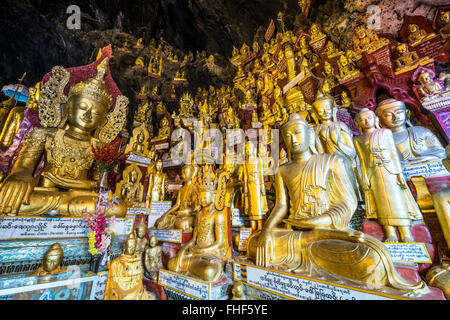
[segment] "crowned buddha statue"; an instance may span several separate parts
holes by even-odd
[[[125,170],[124,172],[125,182],[122,184],[119,183],[120,197],[119,198],[123,200],[129,208],[139,207],[142,201],[143,195],[143,187],[140,182],[140,179],[142,175],[137,167],[131,166],[131,170]]]
[[[240,51],[241,58],[244,59],[248,57],[251,53],[250,48],[246,43],[244,43],[241,48]]]
[[[360,72],[354,62],[349,58],[347,53],[342,55],[341,55],[338,61],[338,65],[339,73],[338,78],[340,82],[344,81],[352,77],[357,75]]]
[[[315,23],[313,23],[310,28],[309,32],[310,36],[310,44],[313,43],[314,43],[326,37],[326,36],[321,30],[321,28],[319,24]]]
[[[59,243],[55,243],[46,251],[43,257],[41,264],[37,270],[31,274],[26,276],[29,277],[49,275],[67,272],[67,270],[61,266],[62,260],[63,262],[64,254],[63,249]]]
[[[228,225],[226,210],[216,210],[215,197],[222,194],[222,189],[226,184],[221,184],[220,179],[216,179],[214,173],[210,167],[206,165],[207,170],[202,170],[203,174],[199,178],[199,202],[201,209],[196,213],[192,239],[182,247],[175,257],[169,260],[168,265],[168,269],[175,272],[187,274],[208,282],[216,282],[222,277],[224,265],[227,260],[231,258],[231,243],[229,242]]]
[[[165,184],[167,179],[167,175],[163,171],[163,161],[159,159],[156,163],[155,167],[149,176],[149,184],[146,201],[147,208],[150,208],[152,202],[159,202],[165,200],[165,194],[166,188]]]
[[[146,119],[150,108],[150,104],[149,104],[148,100],[145,100],[140,103],[136,112],[134,116],[134,120],[133,122],[141,123],[145,123],[147,119]]]
[[[330,59],[331,58],[333,58],[343,53],[344,52],[339,51],[339,50],[336,46],[332,41],[327,41],[327,43],[325,47],[327,57]]]
[[[148,294],[143,285],[143,276],[142,259],[136,252],[137,239],[134,233],[130,233],[124,244],[123,253],[111,263],[106,282],[104,296],[104,300],[153,300],[154,298]]]
[[[16,106],[12,108],[9,112],[7,117],[2,127],[0,122],[0,149],[4,151],[8,150],[12,143],[15,137],[24,118],[25,114],[25,110],[28,109],[37,113],[38,107],[37,108],[40,93],[40,89],[41,83],[39,82],[33,87],[29,87],[29,93],[28,100],[25,107],[21,106]]]
[[[398,242],[396,231],[398,229],[402,242],[414,242],[410,229],[413,220],[422,220],[422,214],[406,183],[399,157],[391,130],[379,127],[378,119],[373,111],[363,108],[356,118],[356,123],[362,134],[354,138],[354,143],[361,163],[362,175],[362,186],[365,196],[367,218],[376,218],[385,230],[386,242]]]
[[[21,215],[32,216],[44,214],[50,210],[57,210],[62,216],[82,216],[95,213],[95,199],[98,195],[99,182],[90,180],[87,175],[94,162],[92,147],[108,144],[117,137],[125,122],[128,99],[123,96],[117,96],[114,108],[110,111],[113,101],[104,80],[108,65],[108,58],[104,58],[102,62],[98,62],[97,73],[94,77],[70,86],[68,97],[64,95],[64,89],[69,80],[71,73],[62,67],[54,67],[48,81],[43,83],[38,104],[41,127],[34,129],[27,138],[13,168],[0,187],[0,213],[12,216]],[[107,210],[107,215],[124,216],[126,212],[125,205],[119,204]],[[45,153],[45,165],[39,177],[35,179],[33,174],[41,159]],[[94,132],[98,129],[98,138],[94,138]],[[70,72],[76,72],[77,68],[72,68]],[[88,67],[94,68],[94,63]]]
[[[148,151],[148,140],[150,136],[147,128],[145,123],[142,123],[141,125],[133,130],[133,135],[125,150],[125,154],[132,154],[141,157],[147,157]]]
[[[245,146],[246,161],[243,165],[243,169],[239,178],[242,182],[243,207],[245,212],[248,216],[253,231],[261,230],[268,209],[264,179],[264,166],[263,159],[257,156],[256,147],[252,142],[247,142]]]
[[[419,28],[419,26],[415,24],[409,24],[407,30],[407,38],[409,45],[414,46],[415,46],[431,38],[434,34],[427,35],[427,32],[424,30]]]
[[[144,68],[145,66],[144,58],[142,57],[138,57],[135,62],[135,66],[138,67]]]
[[[389,44],[389,40],[385,38],[379,38],[376,33],[371,30],[372,29],[366,28],[363,24],[355,29],[355,33],[353,36],[353,49],[357,55],[360,55],[363,51],[367,51],[369,54],[375,51],[388,44]]]
[[[350,109],[352,105],[352,101],[348,95],[349,94],[345,91],[343,91],[341,95],[341,103],[340,107],[346,109]]]
[[[445,150],[436,136],[429,130],[420,126],[413,126],[408,119],[408,112],[404,102],[393,99],[388,99],[380,102],[375,112],[379,119],[382,127],[389,129],[393,132],[394,139],[397,149],[400,154],[400,159],[403,165],[430,161],[445,158]]]
[[[145,250],[144,257],[144,273],[147,278],[157,281],[158,279],[158,274],[159,270],[164,268],[162,261],[162,247],[158,245],[158,240],[156,236],[150,237],[149,244]]]
[[[168,121],[167,117],[163,117],[161,120],[159,128],[157,137],[154,138],[150,141],[154,143],[164,141],[168,139],[170,139],[171,132],[171,128],[169,124],[169,119]]]
[[[289,121],[280,129],[291,160],[278,168],[275,179],[276,203],[261,231],[253,233],[248,240],[247,257],[257,265],[310,275],[332,276],[368,285],[372,289],[390,287],[400,291],[403,295],[418,295],[428,293],[429,289],[422,280],[415,284],[410,284],[398,274],[388,250],[381,242],[372,237],[348,228],[348,224],[357,206],[357,198],[351,183],[349,171],[344,159],[337,155],[317,154],[313,148],[314,130],[297,114],[292,114]]]
[[[190,93],[185,93],[181,96],[180,101],[180,116],[184,117],[189,118],[194,116],[194,102]]]
[[[416,87],[417,92],[420,97],[420,101],[422,102],[450,94],[441,85],[438,81],[433,80],[433,73],[426,70],[421,70],[417,78],[418,85]]]
[[[174,206],[165,213],[156,221],[155,226],[156,229],[180,229],[186,232],[192,232],[194,219],[196,213],[200,208],[197,197],[198,197],[198,189],[196,183],[195,184],[198,168],[195,164],[186,164],[182,169],[182,177],[184,181],[184,184],[178,192],[177,198]]]

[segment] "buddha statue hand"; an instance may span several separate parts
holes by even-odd
[[[33,178],[31,174],[23,174],[15,173],[8,176],[0,187],[0,213],[4,213],[13,216],[17,215],[22,204],[29,204],[31,194],[34,188],[33,183]]]
[[[256,261],[257,265],[264,267],[269,267],[272,259],[274,255],[273,250],[274,250],[273,243],[273,234],[271,230],[266,229],[261,232],[258,236],[256,247]]]

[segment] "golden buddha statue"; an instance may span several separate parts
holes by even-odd
[[[146,224],[144,219],[141,219],[139,223],[137,224],[135,228],[136,244],[136,255],[140,257],[142,259],[144,258],[144,254],[146,250],[149,246],[149,242],[146,237],[147,231],[147,224]]]
[[[420,101],[423,102],[448,94],[438,81],[434,81],[431,73],[423,69],[419,74],[417,78],[419,84],[417,87],[417,92],[420,97]]]
[[[157,137],[154,138],[150,141],[154,143],[157,142],[164,141],[168,139],[170,139],[171,133],[171,129],[169,123],[169,121],[166,116],[161,119],[159,130],[158,128],[158,133]],[[161,104],[163,103],[161,102],[160,102]]]
[[[265,70],[262,64],[261,59],[257,58],[254,63],[252,72],[257,76],[258,75]]]
[[[134,46],[137,48],[142,48],[144,47],[143,42],[143,38],[139,38],[137,41],[136,45]]]
[[[245,77],[245,74],[243,69],[241,65],[239,65],[236,73],[235,78],[236,79],[240,78]]]
[[[108,64],[108,57],[98,65],[97,76],[73,85],[70,89],[68,99],[63,93],[70,76],[70,72],[61,67],[53,67],[51,78],[42,86],[39,102],[39,114],[42,127],[34,129],[29,135],[10,174],[0,186],[0,213],[11,216],[22,215],[29,216],[41,215],[51,210],[57,210],[63,216],[82,216],[95,213],[95,199],[97,195],[98,181],[88,180],[88,173],[94,161],[92,146],[97,146],[101,143],[108,144],[116,138],[124,124],[128,99],[123,96],[117,96],[114,111],[109,112],[113,100],[108,92],[104,80]],[[124,216],[127,208],[122,204],[107,209],[107,215]],[[46,156],[45,165],[39,179],[35,180],[33,174],[44,153]],[[99,128],[98,139],[92,135]],[[60,109],[60,103],[67,103],[65,108]]]
[[[157,202],[164,201],[166,188],[165,183],[166,183],[167,175],[163,171],[163,164],[162,160],[158,160],[153,171],[149,177],[149,185],[147,195],[147,208],[150,208],[152,202]]]
[[[185,93],[181,96],[180,101],[180,116],[187,117],[187,118],[195,116],[194,115],[194,102],[190,93]]]
[[[0,125],[0,150],[6,151],[10,147],[13,142],[15,136],[18,131],[21,124],[23,120],[26,108],[35,112],[39,109],[37,108],[40,92],[40,87],[41,83],[39,82],[33,87],[29,87],[29,95],[28,100],[25,107],[20,106],[16,106],[11,109],[5,121],[3,126]]]
[[[309,44],[314,43],[326,37],[326,36],[321,30],[321,28],[319,24],[315,23],[313,23],[310,28],[309,32],[310,36],[310,39]]]
[[[144,58],[142,57],[138,57],[135,62],[135,66],[144,68],[145,67]]]
[[[156,56],[152,56],[149,63],[148,70],[149,74],[157,75],[161,76],[162,61],[160,57]]]
[[[148,140],[150,136],[147,128],[145,123],[142,123],[141,125],[133,130],[133,135],[125,150],[125,154],[132,154],[141,157],[147,157],[148,151]]]
[[[327,61],[324,64],[322,73],[328,84],[330,88],[331,89],[339,85],[339,81],[335,73],[334,67]]]
[[[134,121],[133,122],[141,123],[145,123],[146,121],[147,113],[149,110],[149,105],[148,100],[143,100],[139,105],[134,117]]]
[[[194,230],[192,239],[182,247],[175,257],[169,260],[168,265],[168,269],[175,272],[187,273],[204,281],[211,282],[217,282],[222,276],[224,265],[227,260],[231,258],[231,245],[229,241],[227,215],[225,210],[217,211],[215,203],[215,197],[222,194],[222,188],[226,187],[226,183],[222,184],[219,179],[214,178],[215,174],[209,166],[204,166],[209,168],[199,177],[199,197],[201,209],[195,216]]]
[[[290,161],[279,168],[275,178],[276,203],[261,232],[254,232],[248,240],[247,257],[259,266],[309,274],[316,273],[323,276],[331,275],[369,285],[372,289],[387,286],[400,290],[404,295],[418,295],[430,292],[423,280],[416,284],[410,284],[398,274],[387,248],[379,241],[372,237],[348,228],[348,224],[357,206],[357,199],[351,184],[345,160],[338,155],[316,154],[313,146],[314,132],[299,114],[292,114],[289,121],[281,128],[283,138],[290,156]],[[276,227],[282,222],[289,227],[280,228]],[[289,212],[289,219],[284,218]]]
[[[411,164],[441,159],[445,158],[445,150],[435,135],[429,130],[423,127],[417,126],[412,126],[408,119],[408,113],[404,102],[393,99],[388,99],[380,102],[375,112],[380,120],[382,127],[390,129],[393,133],[394,139],[397,149],[400,154],[400,158],[402,165]]]
[[[157,113],[161,114],[165,114],[167,112],[166,105],[161,101],[157,103],[156,109]],[[168,123],[168,119],[166,124],[165,122],[165,125],[169,124]]]
[[[244,293],[244,285],[241,283],[235,283],[232,288],[232,295],[233,295],[231,300],[247,300],[247,299]]]
[[[389,40],[385,38],[379,38],[376,33],[371,30],[372,29],[366,28],[363,24],[355,29],[355,33],[353,36],[353,49],[357,55],[360,55],[363,51],[367,51],[369,54],[375,51],[388,44],[389,44]]]
[[[332,41],[327,41],[326,48],[325,46],[326,52],[326,54],[328,58],[333,58],[343,53],[344,52],[340,51],[339,50],[336,46]]]
[[[258,55],[259,53],[260,47],[258,42],[256,41],[254,41],[252,46],[252,50],[254,54]]]
[[[243,205],[245,213],[248,215],[251,225],[253,231],[261,230],[268,208],[265,189],[264,178],[264,167],[263,160],[257,156],[256,147],[251,142],[247,142],[245,146],[246,160],[243,166],[242,175],[239,180],[243,181]]]
[[[104,300],[153,300],[151,296],[149,296],[143,285],[143,277],[142,260],[136,253],[136,247],[137,241],[134,233],[130,233],[124,244],[124,253],[122,254],[112,262],[107,278],[105,287]]]
[[[264,125],[269,126],[269,127],[274,125],[276,121],[276,115],[273,114],[269,108],[267,103],[263,101],[262,106],[262,113],[260,117],[259,118],[260,122]]]
[[[193,228],[194,217],[196,213],[200,208],[197,200],[198,192],[197,186],[195,183],[197,175],[198,167],[192,164],[186,164],[182,169],[182,177],[184,181],[184,185],[178,192],[177,198],[174,206],[165,213],[156,221],[155,226],[156,229],[180,229],[186,232],[192,232]]]
[[[158,245],[158,240],[156,236],[150,237],[149,244],[145,250],[144,257],[144,272],[147,278],[157,281],[158,279],[158,274],[159,270],[164,268],[162,261],[162,247]]]
[[[439,30],[439,34],[442,38],[442,42],[444,42],[448,39],[450,32],[450,11],[441,11],[437,20],[437,24],[440,29]]]
[[[396,67],[396,71],[410,67],[413,67],[420,60],[419,57],[415,51],[411,52],[409,52],[408,46],[405,44],[400,44],[394,48],[395,60],[394,60]]]
[[[410,24],[407,29],[407,38],[409,45],[414,46],[415,46],[431,38],[434,34],[427,35],[426,31],[422,29],[419,28],[418,25],[414,24]]]
[[[125,170],[123,174],[124,178],[123,182],[118,184],[116,193],[119,199],[124,200],[128,207],[132,208],[140,206],[142,201],[143,195],[143,187],[141,183],[142,174],[139,168],[135,165],[131,165]]]
[[[396,231],[397,228],[402,242],[414,242],[410,229],[413,220],[421,220],[423,216],[408,187],[405,180],[399,156],[396,149],[393,136],[391,130],[379,128],[378,123],[378,119],[373,111],[365,108],[360,111],[356,118],[356,123],[362,134],[362,135],[355,137],[354,142],[358,155],[361,161],[362,175],[362,186],[365,194],[366,210],[366,214],[367,218],[376,218],[383,227],[386,237],[386,242],[398,242]]]
[[[262,95],[266,97],[270,97],[272,94],[274,90],[274,82],[271,76],[269,75],[265,75],[264,80],[264,85],[262,93]]]
[[[60,267],[64,257],[63,249],[59,243],[55,243],[46,251],[43,257],[41,264],[37,270],[31,274],[27,275],[27,277],[41,276],[62,273],[67,272],[67,269]]]
[[[341,106],[339,106],[346,109],[350,109],[352,105],[352,102],[346,91],[343,91],[341,95]]]
[[[338,78],[340,82],[341,82],[350,78],[357,75],[360,72],[352,60],[349,58],[347,53],[342,55],[341,55],[337,63],[338,63],[339,73]]]
[[[244,42],[244,43],[241,48],[240,51],[241,58],[244,59],[248,57],[251,53],[250,51],[250,47]]]

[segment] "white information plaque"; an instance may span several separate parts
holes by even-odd
[[[131,163],[132,163],[140,165],[149,166],[151,162],[151,159],[143,157],[142,157],[135,155],[129,155],[126,161],[126,162]]]
[[[411,179],[414,176],[420,176],[426,178],[444,177],[448,175],[450,179],[450,173],[446,169],[443,164],[441,160],[429,162],[404,167],[403,172],[407,180]]]
[[[128,208],[127,211],[127,215],[134,216],[142,214],[148,215],[150,210],[151,209],[145,208]]]
[[[166,270],[160,269],[159,272],[158,283],[159,285],[176,291],[180,293],[199,300],[210,300],[210,285],[206,282],[196,279],[182,275],[170,272]]]
[[[149,236],[155,236],[158,240],[159,241],[175,243],[182,243],[182,237],[183,233],[182,230],[162,230],[150,229],[149,232]]]
[[[316,279],[297,275],[276,270],[259,267],[245,263],[233,262],[233,277],[235,281],[241,282],[254,288],[290,299],[295,300],[379,300],[404,299],[404,298],[377,292]]]
[[[248,239],[251,235],[252,233],[252,229],[250,228],[240,228],[239,247],[239,251],[247,251],[247,245]]]
[[[240,210],[238,209],[232,209],[232,226],[235,227],[240,227],[244,226],[244,219],[240,214]]]
[[[394,262],[400,262],[423,263],[432,263],[430,256],[424,243],[383,243],[389,251]]]

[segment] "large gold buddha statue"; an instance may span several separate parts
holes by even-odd
[[[182,177],[185,182],[182,188],[178,192],[178,193],[175,205],[165,213],[156,221],[155,226],[156,229],[180,229],[186,232],[192,232],[195,213],[200,209],[197,198],[198,194],[198,190],[195,182],[197,174],[198,168],[195,164],[186,164],[182,169]]]
[[[107,278],[104,296],[104,300],[153,300],[149,296],[143,285],[143,275],[142,260],[140,256],[136,254],[136,246],[137,242],[134,233],[130,233],[124,244],[123,254],[122,254],[112,262]]]
[[[393,133],[395,144],[401,156],[402,164],[411,164],[441,159],[445,159],[445,150],[435,135],[429,130],[423,127],[417,126],[412,126],[408,119],[406,106],[404,102],[393,99],[388,99],[380,102],[375,112],[379,119],[382,127],[390,129]]]
[[[108,57],[97,66],[97,75],[87,80],[74,85],[70,88],[68,99],[64,94],[64,89],[70,78],[70,72],[61,67],[53,67],[51,78],[42,86],[39,102],[39,116],[42,127],[34,129],[28,137],[9,176],[4,181],[0,187],[0,213],[12,216],[21,215],[41,215],[51,210],[57,210],[63,216],[83,216],[85,210],[92,215],[95,211],[95,199],[97,195],[98,182],[89,180],[88,173],[94,161],[92,146],[109,143],[116,138],[126,120],[126,114],[128,99],[123,96],[118,96],[113,111],[108,112],[112,105],[112,98],[107,89],[104,79],[108,66]],[[127,210],[122,203],[107,210],[107,215],[124,216]],[[34,179],[33,174],[40,161],[43,154],[45,154],[45,165],[39,179]],[[99,128],[98,137],[94,137],[94,132]]]
[[[182,273],[187,273],[202,280],[210,282],[217,282],[222,276],[223,270],[225,262],[231,257],[231,247],[229,242],[228,227],[229,229],[226,210],[217,211],[215,204],[215,196],[221,194],[223,185],[211,178],[215,173],[206,170],[200,179],[199,194],[201,209],[196,215],[192,239],[168,262],[168,269],[175,272]]]
[[[313,147],[314,139],[314,132],[299,114],[292,114],[289,121],[281,128],[283,138],[290,155],[290,161],[279,168],[275,178],[276,204],[261,232],[256,232],[249,238],[247,256],[258,265],[296,272],[314,274],[333,275],[343,279],[369,285],[372,289],[387,286],[400,290],[405,294],[422,294],[428,292],[425,283],[410,284],[397,273],[389,253],[385,246],[379,241],[372,237],[348,228],[348,224],[357,206],[357,199],[351,184],[350,175],[343,158],[337,155],[316,154]],[[285,228],[278,227],[281,222]]]

